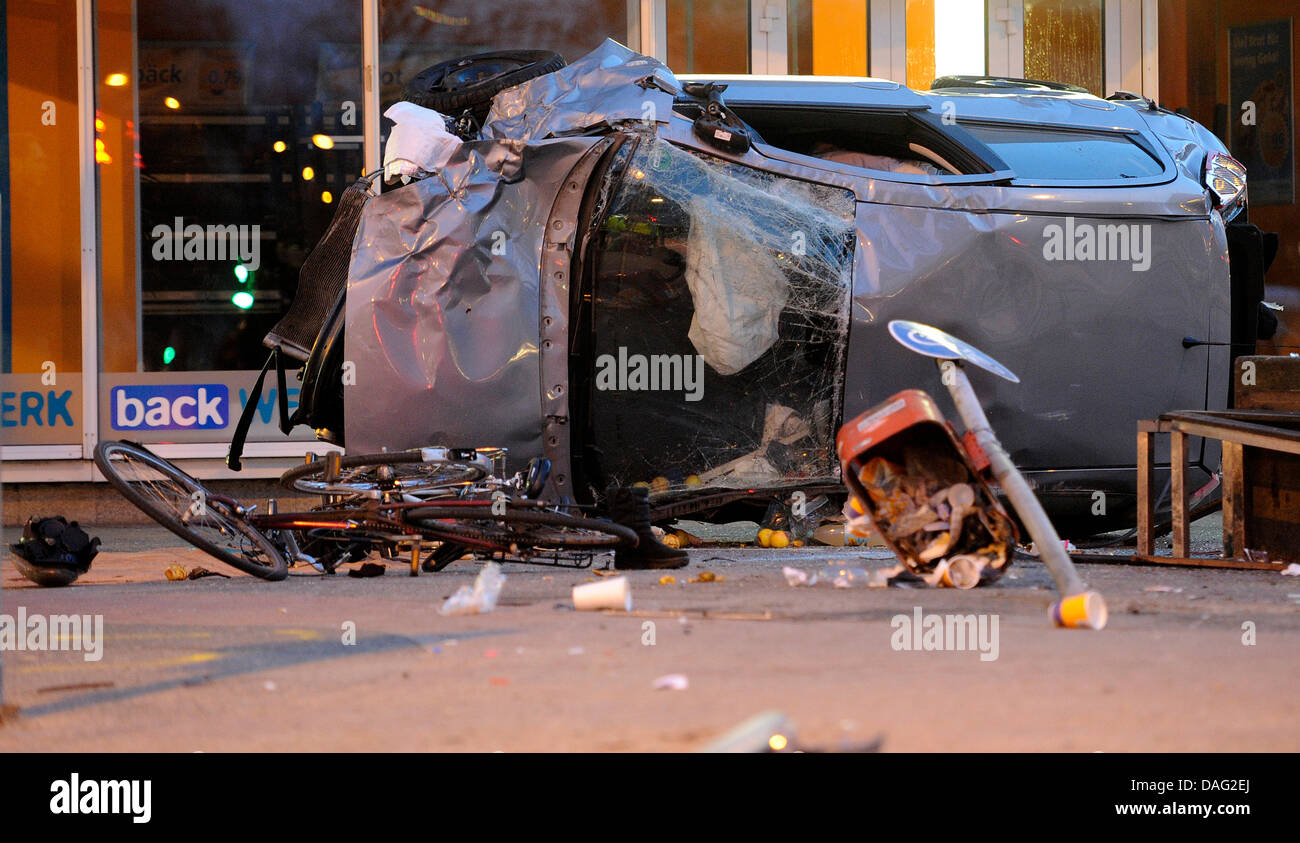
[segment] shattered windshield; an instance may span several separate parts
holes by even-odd
[[[676,147],[655,137],[644,137],[612,170],[616,183],[587,256],[590,271],[592,351],[587,357],[589,474],[592,483],[648,484],[656,494],[710,486],[721,488],[765,487],[838,476],[831,438],[840,410],[854,236],[854,197],[849,191],[769,174]]]

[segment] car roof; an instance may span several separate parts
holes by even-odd
[[[958,119],[994,120],[1085,128],[1147,132],[1148,128],[1134,110],[1134,105],[1125,101],[1113,102],[1086,93],[1006,88],[987,90],[949,89],[934,91],[917,91],[890,80],[868,77],[780,76],[723,74],[678,74],[678,80],[688,82],[718,81],[729,85],[723,96],[725,102],[737,105],[769,105],[796,104],[805,106],[915,108],[941,113],[952,109]]]

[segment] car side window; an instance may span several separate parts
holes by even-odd
[[[1117,182],[1160,175],[1164,169],[1162,164],[1127,133],[1050,128],[1024,125],[963,122],[962,126],[995,151],[1012,168],[1018,180],[1112,180]]]
[[[583,259],[590,281],[592,341],[585,379],[589,383],[590,429],[601,476],[608,482],[653,484],[658,492],[698,485],[722,488],[835,476],[832,427],[841,398],[855,234],[855,198],[848,190],[781,176],[689,150],[652,136],[644,138],[611,180],[612,190]]]
[[[918,177],[939,178],[993,173],[1005,169],[1005,165],[986,147],[958,126],[941,126],[922,109],[894,109],[806,107],[740,104],[731,106],[734,111],[761,134],[768,146],[792,153],[851,167],[901,176],[906,180]]]

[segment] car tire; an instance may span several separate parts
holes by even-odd
[[[481,121],[487,116],[493,96],[502,91],[564,67],[567,63],[559,53],[543,50],[479,52],[478,53],[433,65],[419,72],[404,89],[403,99],[454,118],[468,109]]]

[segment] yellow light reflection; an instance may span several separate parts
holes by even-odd
[[[112,73],[106,77],[105,82],[108,86],[115,87],[121,87],[127,85],[129,80],[127,74],[123,73]]]

